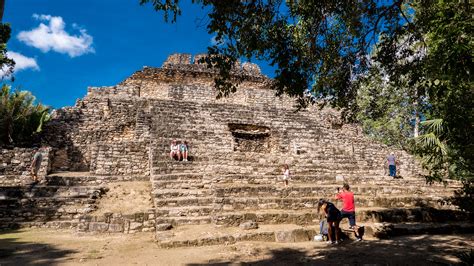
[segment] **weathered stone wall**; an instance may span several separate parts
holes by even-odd
[[[12,149],[0,149],[0,185],[6,185],[19,184],[23,181],[29,180],[30,172],[30,168],[36,149],[28,148],[16,148]],[[44,177],[50,169],[50,156],[49,154],[50,148],[45,148],[42,153],[42,158],[41,167],[38,173],[38,177]]]
[[[79,222],[77,228],[78,231],[86,232],[109,233],[125,233],[148,232],[155,231],[155,213],[154,209],[151,209],[143,212],[138,212],[133,214],[125,215],[118,213],[107,213],[101,216],[85,215],[79,218]]]
[[[71,108],[64,108],[57,111],[52,115],[52,121],[45,126],[44,138],[53,148],[53,156],[52,167],[53,171],[60,170],[85,171],[89,171],[92,161],[97,158],[91,157],[93,147],[96,147],[99,142],[101,146],[129,142],[128,148],[135,141],[143,140],[146,136],[148,128],[146,113],[146,103],[138,98],[118,96],[103,97],[96,95],[91,95],[77,102],[76,106]],[[94,156],[100,154],[96,152]]]
[[[14,228],[20,225],[27,226],[41,226],[51,221],[61,221],[68,222],[62,226],[75,227],[74,221],[83,215],[89,213],[95,209],[95,200],[100,197],[105,192],[104,188],[95,186],[37,186],[33,187],[23,186],[6,186],[0,188],[0,198],[2,201],[2,208],[0,208],[0,229]]]
[[[118,175],[141,176],[149,176],[149,147],[148,142],[142,141],[120,141],[122,142],[110,143],[95,143],[91,145],[91,158],[95,158],[91,161],[90,172],[99,175]]]

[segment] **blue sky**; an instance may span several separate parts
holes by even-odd
[[[212,36],[208,34],[205,27],[206,13],[198,6],[189,4],[190,1],[183,1],[183,13],[175,24],[165,23],[161,13],[155,12],[151,6],[140,6],[137,0],[6,0],[4,20],[12,25],[12,37],[8,44],[9,52],[18,60],[13,87],[31,91],[40,102],[55,108],[74,104],[75,100],[84,96],[88,86],[104,86],[115,85],[144,66],[154,66],[159,67],[169,54],[178,52],[195,54],[205,52],[210,44]],[[268,75],[268,70],[263,72]]]

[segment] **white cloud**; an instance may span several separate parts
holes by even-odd
[[[10,51],[7,52],[7,57],[13,59],[15,62],[14,72],[16,72],[27,69],[31,69],[34,70],[39,71],[40,69],[37,63],[36,59],[28,57],[16,52]],[[1,77],[5,78],[6,70],[7,69],[0,69],[0,77]]]
[[[71,57],[74,57],[89,53],[94,53],[95,51],[92,45],[93,41],[93,37],[89,35],[85,29],[81,28],[76,24],[73,24],[73,28],[80,33],[77,35],[73,35],[64,30],[66,25],[62,17],[58,16],[44,15],[33,14],[33,18],[40,21],[46,22],[46,24],[40,22],[39,26],[28,31],[21,31],[17,36],[18,39],[28,45],[39,49],[45,53],[51,50],[60,53],[67,54]]]

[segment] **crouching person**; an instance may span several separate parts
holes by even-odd
[[[340,231],[339,224],[342,218],[341,213],[334,204],[323,199],[320,199],[318,203],[318,212],[319,214],[324,213],[326,216],[327,221],[328,225],[328,236],[329,240],[328,243],[331,244],[338,244],[340,241]]]

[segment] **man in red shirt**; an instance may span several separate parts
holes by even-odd
[[[355,213],[354,194],[350,190],[350,186],[346,183],[344,183],[343,187],[343,191],[337,194],[335,197],[336,200],[342,200],[343,202],[343,206],[341,210],[342,218],[342,219],[347,218],[348,218],[350,226],[350,229],[353,229],[357,240],[358,241],[362,240],[358,233],[357,233],[359,228],[356,224]]]

